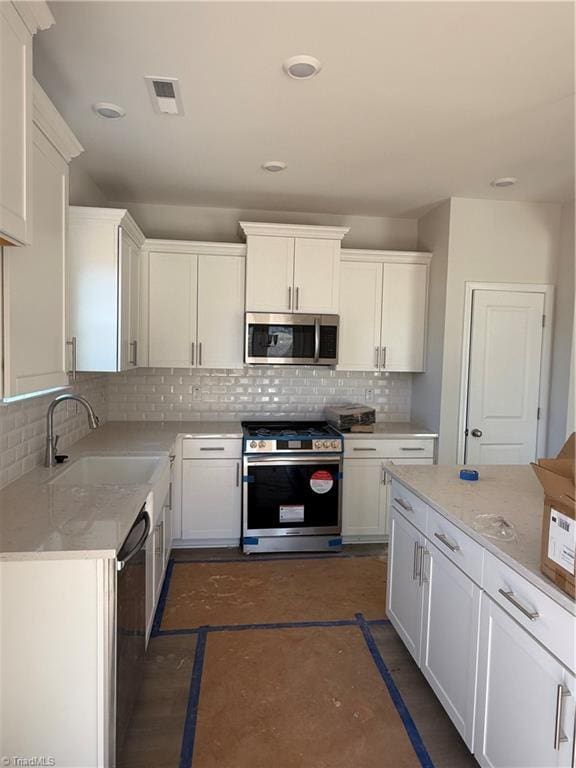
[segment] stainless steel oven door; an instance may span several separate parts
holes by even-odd
[[[339,319],[338,315],[319,315],[276,313],[257,313],[247,312],[245,319],[245,362],[249,364],[335,365],[338,361],[338,341]]]
[[[339,534],[341,530],[341,505],[342,457],[338,455],[308,456],[304,457],[270,456],[244,457],[243,506],[243,535],[259,537],[322,534]]]

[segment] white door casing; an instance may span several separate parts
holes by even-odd
[[[475,290],[473,294],[469,362],[465,462],[475,464],[526,464],[536,458],[541,378],[543,322],[545,303],[544,293],[515,291]]]

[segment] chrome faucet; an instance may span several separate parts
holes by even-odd
[[[47,432],[45,462],[45,467],[51,467],[56,465],[56,449],[59,439],[59,435],[54,436],[53,417],[55,408],[62,402],[68,400],[72,400],[78,402],[83,405],[87,412],[90,430],[96,429],[99,424],[99,420],[95,413],[91,404],[82,396],[69,393],[65,393],[53,399],[49,405],[47,413]]]

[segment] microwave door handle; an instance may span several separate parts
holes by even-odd
[[[320,357],[320,318],[315,316],[314,321],[314,362],[318,364]]]

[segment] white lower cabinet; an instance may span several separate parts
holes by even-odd
[[[423,618],[420,666],[421,670],[471,752],[473,748],[474,718],[478,650],[477,646],[481,589],[434,546],[427,541],[422,554]]]
[[[390,536],[387,591],[387,615],[409,651],[418,665],[420,664],[420,654],[421,646],[423,594],[421,581],[422,575],[421,564],[424,541],[423,535],[396,510],[394,506],[390,507]]]
[[[479,677],[475,755],[480,765],[489,768],[566,768],[573,765],[574,747],[575,679],[563,666],[491,599],[484,593],[482,600]]]
[[[384,538],[387,533],[387,506],[386,477],[383,461],[376,459],[352,459],[344,461],[343,498],[342,536],[347,537],[362,537],[367,536],[379,538]]]
[[[184,459],[182,470],[182,539],[189,541],[197,541],[206,545],[211,543],[230,544],[237,544],[240,538],[241,526],[241,460],[234,458]]]

